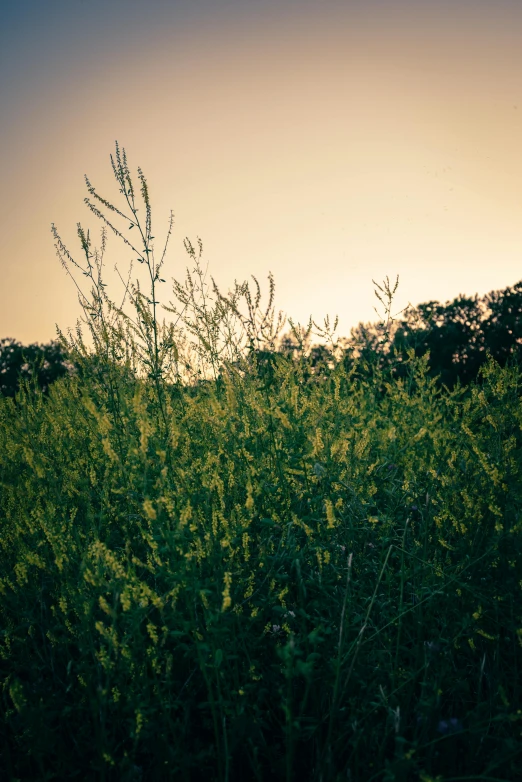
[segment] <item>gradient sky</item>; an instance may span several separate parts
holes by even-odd
[[[164,277],[182,276],[188,261],[182,239],[201,237],[210,272],[224,289],[254,273],[262,281],[271,270],[276,278],[276,305],[299,321],[339,314],[342,335],[360,321],[375,320],[372,280],[401,275],[396,308],[433,299],[446,301],[461,293],[482,293],[512,285],[522,278],[522,3],[518,0],[315,0],[2,0],[0,14],[0,91],[1,219],[0,335],[24,342],[47,342],[56,337],[55,323],[65,330],[82,314],[74,286],[55,255],[50,226],[54,221],[71,252],[80,260],[75,226],[79,220],[98,238],[100,225],[84,206],[84,173],[108,199],[119,199],[108,160],[116,139],[125,147],[132,167],[142,166],[150,186],[158,247],[173,209],[175,225]],[[112,269],[117,261],[123,274],[130,256],[111,235],[107,255],[109,295],[121,300],[121,288]],[[170,288],[164,287],[162,301],[168,303]]]

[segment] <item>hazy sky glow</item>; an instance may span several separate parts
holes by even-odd
[[[224,289],[254,273],[262,281],[271,269],[276,278],[277,306],[299,321],[338,314],[343,335],[357,322],[375,319],[372,279],[401,276],[397,307],[506,287],[522,279],[522,3],[518,0],[359,0],[183,0],[45,0],[4,0],[0,12],[0,119],[2,182],[0,212],[3,242],[0,285],[0,338],[10,336],[24,343],[54,339],[56,326],[73,326],[81,313],[74,286],[57,260],[49,227],[54,221],[68,247],[80,261],[75,225],[79,221],[99,237],[99,223],[84,207],[84,173],[109,200],[119,198],[108,160],[116,138],[126,149],[132,167],[142,166],[150,185],[158,249],[166,230],[170,208],[175,212],[175,226],[164,277],[182,276],[188,260],[182,239],[201,237],[210,272]],[[112,299],[122,298],[113,263],[124,272],[130,256],[111,235],[106,259]],[[164,286],[162,300],[168,303],[170,287]]]

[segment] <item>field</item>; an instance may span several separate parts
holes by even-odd
[[[522,760],[522,480],[520,370],[488,363],[475,383],[449,391],[427,377],[427,359],[410,357],[406,377],[398,380],[375,365],[360,372],[339,360],[317,372],[308,359],[305,341],[290,355],[253,349],[272,321],[248,288],[240,286],[226,299],[206,290],[193,252],[195,271],[177,291],[184,332],[160,330],[155,308],[159,278],[147,251],[150,229],[146,223],[141,257],[151,271],[151,297],[134,290],[141,354],[121,313],[114,328],[93,266],[88,236],[82,236],[94,292],[89,323],[97,342],[97,361],[88,360],[79,336],[75,343],[83,374],[54,382],[47,396],[27,385],[14,399],[0,398],[0,692],[0,763],[8,780],[278,780],[436,782],[519,779]],[[115,170],[127,195],[126,161],[117,156]],[[140,377],[132,366],[148,368]]]

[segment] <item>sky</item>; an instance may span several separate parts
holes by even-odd
[[[86,173],[102,196],[121,204],[109,161],[116,140],[126,149],[131,168],[142,167],[150,188],[156,249],[161,249],[171,209],[175,219],[160,301],[172,301],[170,278],[182,278],[189,260],[182,241],[203,242],[203,263],[223,290],[255,274],[265,291],[268,272],[276,278],[276,306],[298,322],[338,315],[341,336],[358,323],[376,320],[373,282],[400,276],[394,311],[407,305],[506,288],[522,279],[522,2],[516,0],[214,0],[2,0],[0,11],[0,216],[3,244],[0,259],[0,337],[45,344],[56,337],[56,323],[65,332],[82,314],[75,286],[57,258],[50,226],[53,222],[74,258],[81,260],[75,224],[87,227],[98,245],[101,225],[84,205]],[[126,277],[130,255],[115,236],[110,236],[106,254],[108,294],[119,302],[123,292],[113,265]],[[81,274],[76,280],[89,293]]]

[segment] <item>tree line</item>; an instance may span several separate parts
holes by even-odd
[[[357,357],[361,365],[376,360],[381,368],[390,370],[395,377],[403,377],[406,373],[406,362],[411,351],[418,357],[429,355],[428,365],[430,374],[440,384],[452,389],[459,383],[464,387],[476,379],[479,371],[489,355],[502,366],[511,361],[520,361],[522,341],[522,281],[500,291],[494,291],[482,296],[467,297],[462,294],[445,304],[434,301],[408,307],[393,324],[387,336],[385,323],[365,325],[361,324],[352,330],[344,360],[350,363]]]
[[[406,361],[412,353],[418,357],[429,354],[428,364],[430,374],[438,383],[452,389],[458,383],[464,387],[475,379],[489,354],[503,367],[508,361],[520,361],[522,341],[522,281],[511,287],[481,296],[466,297],[462,294],[446,304],[433,301],[409,307],[391,325],[381,322],[359,325],[351,330],[351,335],[343,341],[343,351],[341,359],[348,368],[354,367],[358,373],[370,372],[370,366],[388,370],[397,378],[406,374]],[[0,394],[13,398],[24,380],[40,388],[45,395],[56,380],[69,374],[82,372],[58,340],[45,344],[36,343],[25,346],[12,338],[0,339]],[[325,345],[316,345],[311,349],[308,361],[311,373],[319,375],[325,373],[335,360],[330,350]],[[269,370],[278,354],[295,358],[296,352],[292,337],[286,336],[275,352],[263,351],[258,357],[258,367],[262,374]]]

